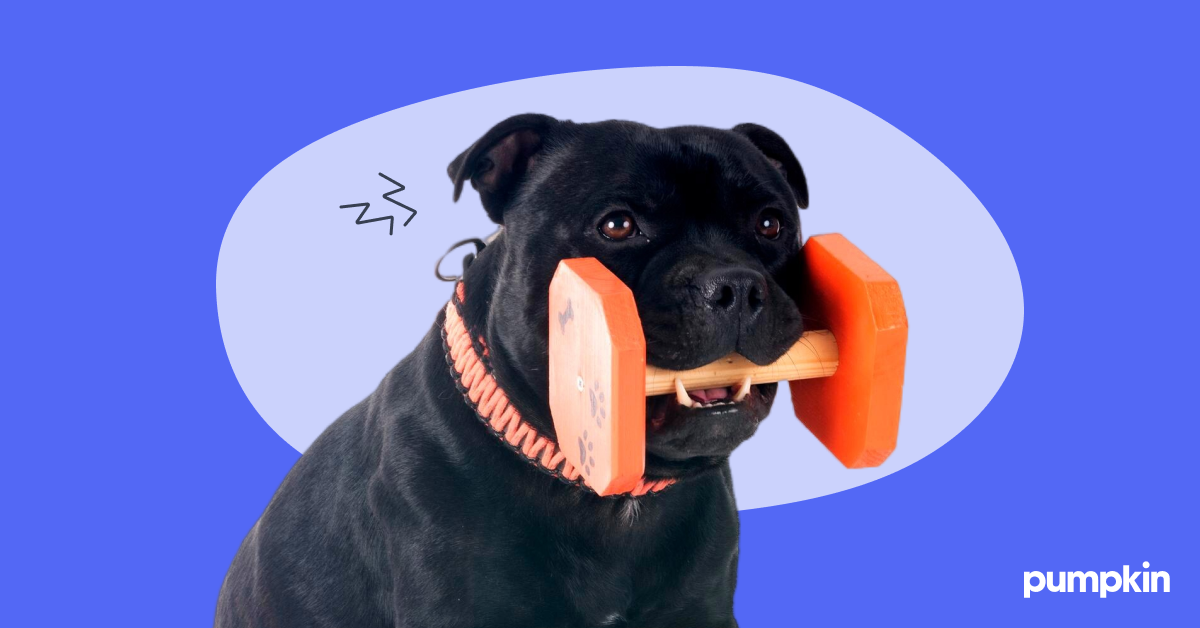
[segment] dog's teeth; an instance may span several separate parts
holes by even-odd
[[[734,402],[740,402],[748,395],[751,389],[751,376],[748,375],[742,383],[740,388],[734,397]]]
[[[682,406],[687,407],[693,407],[694,403],[688,394],[682,383],[681,379],[677,378],[675,380],[675,389],[678,403]]]

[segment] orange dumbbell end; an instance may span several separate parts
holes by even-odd
[[[840,234],[812,236],[801,250],[807,274],[801,309],[806,318],[806,326],[830,330],[837,339],[839,365],[835,374],[829,377],[791,381],[790,385],[796,416],[847,468],[875,467],[883,463],[895,448],[898,432],[908,329],[906,313],[898,284],[888,273]]]
[[[581,473],[587,484],[602,496],[630,491],[641,481],[645,460],[645,341],[634,298],[629,288],[594,258],[578,258],[561,261],[550,287],[549,358],[550,405],[560,447],[567,460]]]

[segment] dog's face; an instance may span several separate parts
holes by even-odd
[[[758,365],[771,363],[797,341],[802,330],[792,277],[798,276],[800,227],[798,207],[807,207],[808,195],[803,170],[788,146],[776,133],[756,125],[740,125],[729,131],[705,127],[653,128],[621,120],[581,125],[530,113],[501,122],[450,164],[449,172],[456,185],[455,197],[469,178],[492,219],[505,226],[500,240],[482,254],[465,278],[469,295],[478,286],[491,293],[487,307],[488,335],[495,365],[503,381],[521,397],[532,398],[548,417],[547,388],[548,287],[560,259],[594,256],[632,289],[643,325],[649,364],[672,369],[696,368],[736,351]],[[775,399],[775,383],[743,389],[739,386],[690,391],[682,401],[674,394],[647,400],[647,474],[657,476],[680,474],[719,462],[754,432]],[[537,427],[549,430],[548,418]]]

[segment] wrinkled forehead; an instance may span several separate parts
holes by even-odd
[[[754,147],[728,132],[711,129],[616,128],[593,128],[587,133],[581,134],[545,160],[546,170],[532,181],[534,185],[548,184],[551,192],[571,190],[574,194],[573,201],[590,205],[627,203],[639,210],[650,211],[680,204],[696,207],[767,204],[787,199],[790,193],[786,182]]]

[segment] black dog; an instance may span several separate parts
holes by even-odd
[[[416,350],[389,372],[375,392],[332,424],[297,463],[243,543],[222,586],[215,620],[218,627],[277,626],[431,627],[736,626],[732,607],[738,555],[738,519],[727,458],[768,413],[777,386],[757,385],[737,401],[734,387],[691,391],[683,406],[675,396],[652,398],[647,406],[647,481],[674,478],[672,486],[643,496],[602,497],[529,459],[482,422],[447,354],[444,311]],[[728,131],[696,126],[659,129],[622,121],[580,124],[528,113],[502,121],[449,165],[456,200],[468,179],[502,232],[471,264],[463,277],[463,301],[455,306],[491,373],[528,426],[553,441],[554,431],[548,408],[548,285],[562,258],[596,257],[633,290],[645,332],[649,363],[675,369],[693,368],[735,351],[762,365],[774,360],[799,338],[802,324],[792,287],[799,270],[799,213],[809,203],[805,175],[790,148],[775,132],[747,123]]]

